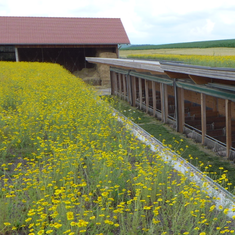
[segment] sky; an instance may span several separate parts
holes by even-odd
[[[131,44],[161,44],[198,41],[228,39],[235,39],[235,0],[198,0],[194,1],[186,0],[99,0],[7,0],[0,0],[0,16],[34,16],[57,17],[97,17],[120,18],[130,40]]]

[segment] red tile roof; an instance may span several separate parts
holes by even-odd
[[[118,18],[71,18],[49,17],[4,17],[0,16],[0,44],[9,45],[9,44],[14,45],[36,45],[55,44],[59,45],[78,44],[129,44],[130,42],[120,19]]]

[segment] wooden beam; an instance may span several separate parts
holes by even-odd
[[[121,75],[119,72],[118,75],[119,89],[118,91],[119,93],[120,98],[122,93],[122,88]]]
[[[131,85],[131,76],[129,74],[126,76],[127,82],[127,89],[128,97],[128,101],[132,106],[132,93],[131,88],[132,90]]]
[[[202,135],[202,144],[205,144],[206,128],[206,95],[202,93],[201,94],[201,119]]]
[[[115,78],[116,82],[116,95],[118,96],[119,91],[119,87],[118,74],[119,73],[115,72],[115,76],[116,80]]]
[[[178,90],[176,84],[176,79],[174,79],[173,84],[174,91],[175,101],[175,110],[176,126],[176,131],[179,132],[179,120],[178,105]]]
[[[218,98],[216,97],[212,97],[213,103],[212,102],[212,107],[213,111],[218,111]]]
[[[168,91],[167,86],[168,85],[164,84],[164,88],[165,100],[165,113],[166,121],[167,123],[168,115]]]
[[[161,106],[161,118],[162,122],[166,123],[164,122],[166,121],[165,114],[165,100],[164,87],[162,83],[160,83],[160,92]]]
[[[117,85],[117,76],[116,72],[112,72],[113,87],[113,95],[116,95],[117,97],[117,92],[118,88]]]
[[[185,120],[184,102],[184,92],[183,88],[180,88],[176,87],[176,79],[174,79],[174,84],[173,82],[174,87],[175,103],[175,109],[176,127],[176,131],[182,133],[183,133]],[[167,116],[168,118],[168,115]]]
[[[16,62],[19,62],[19,56],[18,49],[19,48],[15,47],[15,54]]]
[[[136,105],[136,93],[137,95],[136,88],[136,77],[132,76],[131,81],[132,79],[132,102],[133,100],[132,104],[135,108]]]
[[[156,85],[154,81],[152,81],[152,91],[153,105],[153,115],[155,118],[156,114]]]
[[[231,100],[226,99],[225,102],[226,121],[226,156],[228,160],[230,156],[230,152],[232,144],[232,139],[231,122]]]
[[[147,71],[149,72],[153,75],[167,75],[165,73],[154,71]],[[145,72],[146,72],[146,71],[145,70]]]
[[[102,44],[92,44],[94,45],[90,44],[90,45],[85,44],[81,44],[65,45],[66,44],[62,45],[49,44],[47,45],[40,45],[37,44],[33,45],[17,45],[18,48],[83,48],[81,49],[86,48],[112,48],[112,51],[115,52],[116,50],[117,45],[115,44],[106,45]]]
[[[235,81],[229,80],[215,79],[212,80],[216,83],[218,83],[228,85],[235,85]]]
[[[116,45],[115,52],[117,56],[118,59],[119,57],[119,50],[118,45]]]
[[[111,90],[111,95],[114,95],[114,72],[112,71],[110,71],[110,76]]]
[[[190,76],[189,78],[188,74],[173,72],[165,71],[165,72],[169,77],[175,79],[173,78],[180,79],[190,79]]]
[[[164,72],[156,71],[152,71],[148,69],[142,69],[130,67],[117,66],[120,67],[122,67],[126,69],[128,68],[137,72],[143,73],[144,71],[144,73],[148,72],[155,75],[165,75],[165,73]]]
[[[123,74],[122,76],[123,82],[123,86],[124,94],[125,98],[127,94],[126,85],[126,75]]]
[[[115,95],[118,96],[118,75],[115,71],[114,75],[115,74],[114,78],[115,82],[115,93],[116,91]]]
[[[184,89],[182,88],[177,88],[178,90],[178,116],[179,120],[178,122],[179,128],[178,126],[179,130],[177,130],[181,133],[183,133],[185,120],[185,116],[184,103]]]
[[[130,105],[133,105],[133,100],[132,97],[133,99],[132,94],[132,81],[131,83],[132,78],[129,74],[126,76],[127,82],[127,89],[128,97],[128,101]]]
[[[149,103],[149,98],[148,85],[148,81],[149,80],[145,79],[145,101],[146,109],[146,113],[148,113]]]
[[[165,84],[160,84],[160,91],[161,103],[162,119],[163,122],[166,123],[168,118],[168,98],[167,85]]]
[[[210,83],[212,79],[207,77],[198,76],[194,75],[189,75],[189,76],[193,81],[194,83],[199,85],[204,84]]]
[[[138,79],[139,83],[139,98],[140,106],[140,110],[142,110],[142,105],[143,101],[142,94],[142,78],[139,77]]]

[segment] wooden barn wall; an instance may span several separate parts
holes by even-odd
[[[174,87],[172,86],[167,86],[167,89],[168,95],[173,96],[174,96]]]
[[[235,102],[232,102],[231,107],[232,118],[235,119]]]
[[[226,116],[225,109],[225,99],[218,98],[213,96],[206,95],[206,107],[213,110],[214,111],[218,111],[220,115],[225,116]],[[200,105],[201,105],[201,93],[188,90],[184,90],[184,100],[187,101]],[[147,85],[148,89],[148,96],[152,98],[152,81],[148,80],[145,83],[145,79],[141,79],[143,93],[145,93],[145,84]],[[167,91],[168,97],[174,97],[174,87],[172,86],[167,85]],[[231,118],[235,120],[235,102],[231,102]],[[160,84],[159,82],[155,82],[155,86],[156,92],[160,92]],[[136,88],[138,95],[139,93],[139,88],[138,77],[136,77]]]
[[[210,108],[215,111],[218,111],[220,115],[226,116],[225,115],[225,100],[223,99],[210,96],[207,95],[206,98],[206,107]],[[184,90],[185,100],[192,101],[190,102],[196,103],[200,105],[201,104],[201,100],[200,93],[191,91],[189,90]],[[231,112],[232,118],[234,118],[235,120],[235,104],[233,101],[231,107]]]
[[[155,82],[156,91],[160,92],[160,83],[157,83]]]
[[[214,111],[218,111],[220,115],[226,116],[225,115],[225,100],[223,99],[218,98],[206,95],[206,107],[211,109]],[[184,90],[184,96],[185,100],[189,101],[196,104],[201,105],[201,95],[199,92],[195,92],[188,90]],[[174,96],[174,87],[171,86],[167,86],[167,91],[169,96]],[[231,114],[233,119],[235,119],[235,102],[232,102],[231,105]],[[156,91],[160,92],[160,83],[157,82],[155,83]],[[148,85],[149,89],[153,89],[151,87],[150,81],[149,80]]]

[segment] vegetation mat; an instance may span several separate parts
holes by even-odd
[[[235,57],[234,55],[230,56],[226,56],[200,55],[184,55],[164,54],[130,54],[126,57],[128,58],[145,59],[149,60],[168,61],[179,62],[187,64],[203,66],[216,67],[224,67],[235,68]]]
[[[71,235],[76,234],[170,234],[229,234],[234,233],[235,220],[227,217],[228,209],[221,206],[216,210],[212,199],[194,183],[165,163],[159,153],[154,153],[145,145],[137,140],[117,119],[109,105],[98,97],[93,89],[58,65],[42,63],[14,63],[0,62],[0,130],[1,134],[0,149],[1,186],[0,197],[0,234],[67,234]],[[226,182],[227,178],[225,172],[220,179]]]

